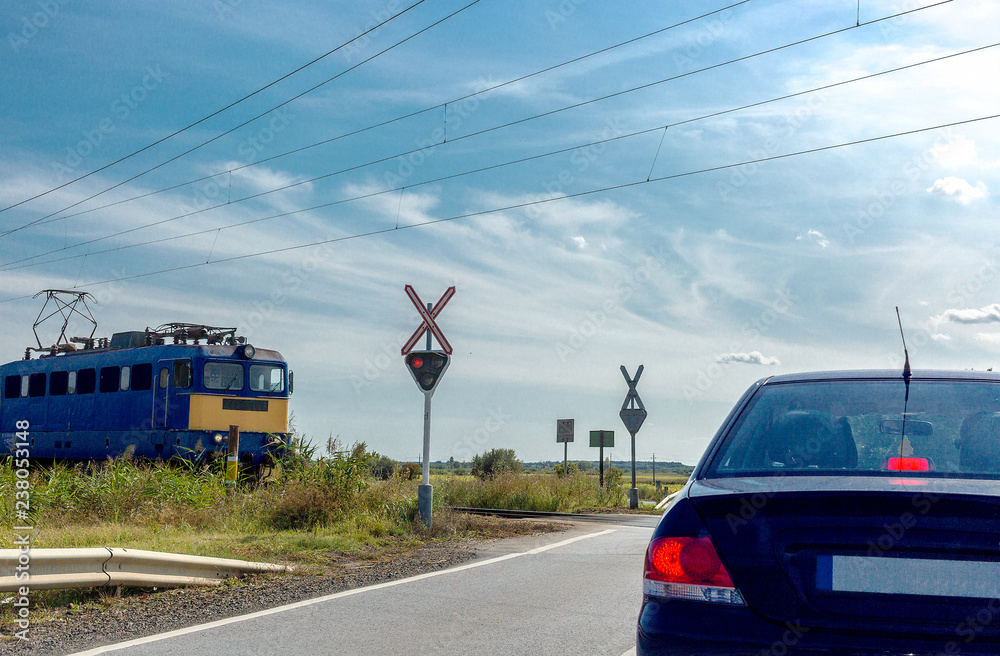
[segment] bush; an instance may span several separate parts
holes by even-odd
[[[567,474],[571,476],[579,472],[579,467],[576,462],[569,461],[564,471],[563,463],[555,465],[554,470],[557,476],[561,478],[566,476]]]
[[[520,473],[524,465],[517,459],[514,449],[503,449],[495,448],[481,455],[474,456],[472,460],[471,472],[473,476],[482,479],[498,475],[503,472]]]
[[[338,440],[331,438],[327,444],[328,456],[315,460],[307,457],[290,460],[292,466],[283,468],[275,492],[267,505],[269,522],[277,529],[313,528],[317,526],[325,526],[356,507],[361,496],[371,483],[370,474],[378,456],[367,452],[365,443],[356,443],[349,449],[344,449]]]
[[[377,455],[372,465],[372,475],[381,480],[388,480],[394,476],[399,465],[398,462],[384,455]]]

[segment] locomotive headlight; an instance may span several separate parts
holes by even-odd
[[[213,441],[217,444],[221,444],[223,441],[223,436],[220,434],[215,434],[213,438]]]
[[[241,350],[242,352],[242,356],[247,359],[253,359],[255,355],[255,348],[250,344],[248,343],[243,346]]]

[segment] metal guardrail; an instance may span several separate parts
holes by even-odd
[[[85,548],[81,549],[31,549],[27,554],[17,549],[0,550],[0,592],[17,591],[26,585],[31,590],[123,586],[148,587],[174,587],[218,584],[224,579],[249,573],[290,572],[293,568],[282,565],[120,548]]]

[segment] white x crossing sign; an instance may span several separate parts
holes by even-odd
[[[452,347],[435,321],[441,311],[455,293],[455,286],[449,287],[435,305],[428,309],[419,297],[411,285],[405,285],[405,292],[420,314],[423,320],[421,324],[413,334],[404,344],[401,350],[401,355],[405,356],[412,351],[421,338],[429,330],[436,339],[445,353],[450,355],[453,351]]]
[[[628,431],[634,436],[639,430],[647,415],[647,413],[637,392],[636,387],[643,370],[643,365],[639,365],[634,379],[629,376],[626,368],[622,364],[621,371],[629,387],[628,393],[624,401],[620,412],[620,416]]]

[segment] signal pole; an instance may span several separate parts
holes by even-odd
[[[624,365],[619,368],[627,383],[629,390],[620,412],[620,417],[631,436],[631,448],[632,486],[629,492],[630,509],[638,509],[638,490],[636,482],[635,436],[647,416],[647,413],[637,392],[636,387],[644,368],[640,363],[634,377],[630,377]]]
[[[437,385],[450,363],[451,346],[436,323],[435,319],[455,292],[454,286],[448,288],[437,304],[427,303],[425,309],[424,304],[411,286],[406,284],[405,291],[421,316],[423,322],[402,347],[401,353],[405,358],[404,362],[418,387],[424,393],[424,410],[422,472],[421,483],[418,487],[418,514],[427,528],[432,527],[433,491],[429,478],[431,397]],[[426,334],[426,348],[423,352],[412,350],[423,334]],[[432,351],[431,337],[433,333],[442,347],[442,351]]]
[[[428,530],[431,526],[433,502],[433,488],[430,483],[429,476],[430,441],[430,430],[431,398],[433,394],[432,390],[424,395],[423,457],[422,468],[422,478],[421,483],[418,487],[418,512]],[[431,333],[428,329],[426,333],[426,350],[431,351]],[[434,307],[429,302],[426,307],[429,313]]]

